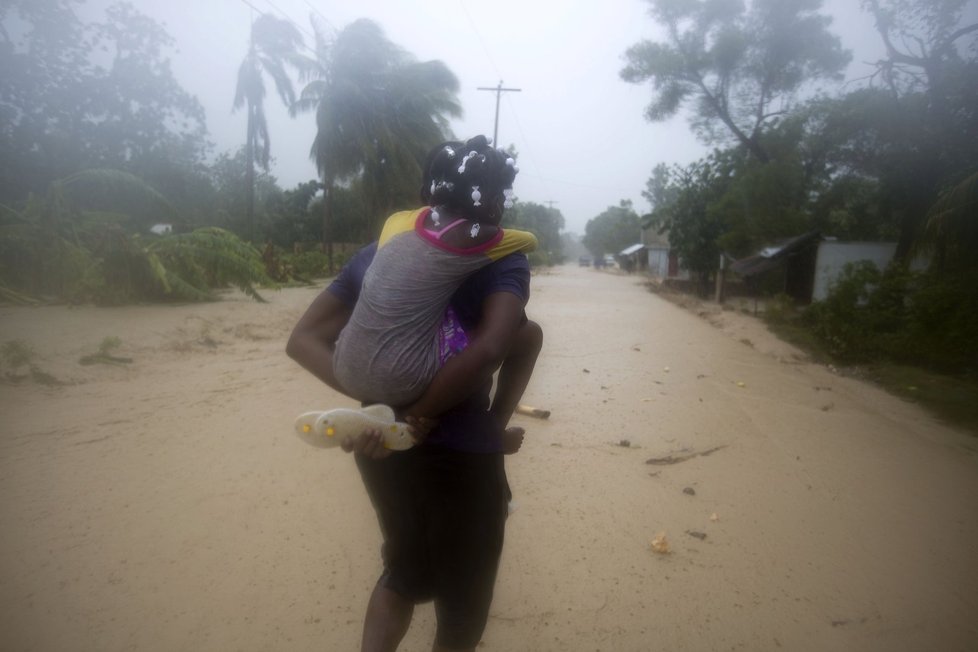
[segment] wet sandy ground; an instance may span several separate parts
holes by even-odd
[[[516,417],[529,431],[522,451],[507,461],[515,503],[484,649],[510,651],[587,650],[973,650],[978,642],[978,440],[943,425],[915,406],[810,362],[744,314],[712,311],[700,316],[649,293],[638,278],[566,266],[535,277],[529,313],[546,329],[545,349],[524,402],[553,411],[549,420]],[[356,650],[366,598],[379,571],[379,532],[350,457],[306,447],[290,433],[291,420],[300,411],[348,404],[284,357],[284,340],[316,289],[268,292],[267,306],[234,296],[216,304],[169,307],[0,309],[0,343],[19,338],[34,347],[37,367],[66,384],[49,387],[29,380],[0,384],[0,636],[3,650]],[[421,606],[402,650],[428,650],[435,625],[430,606]],[[79,366],[109,335],[122,339],[117,355],[133,358],[132,364]],[[670,552],[654,552],[650,542],[663,532]]]

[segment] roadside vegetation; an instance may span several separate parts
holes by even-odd
[[[815,360],[876,383],[892,393],[925,406],[943,419],[978,433],[978,294],[975,289],[978,278],[962,276],[951,281],[934,282],[926,272],[908,272],[899,266],[892,266],[882,273],[870,264],[851,265],[833,288],[827,300],[804,307],[783,296],[769,300],[761,316],[775,334],[805,351]]]
[[[815,233],[845,241],[895,242],[895,258],[884,270],[867,263],[853,265],[834,283],[825,301],[789,300],[784,276],[744,278],[751,294],[769,307],[763,314],[775,331],[826,362],[851,369],[978,431],[978,180],[978,25],[964,0],[861,0],[860,6],[871,17],[885,54],[869,77],[840,84],[851,54],[843,50],[817,0],[734,2],[647,0],[652,17],[665,28],[659,40],[638,42],[628,49],[621,75],[626,82],[647,84],[652,96],[645,115],[652,122],[671,118],[683,110],[702,141],[716,145],[711,155],[687,165],[657,165],[644,193],[653,209],[640,220],[647,233],[664,237],[692,278],[689,291],[711,297],[722,258],[738,260],[802,234]]]
[[[310,31],[265,12],[256,14],[228,105],[248,115],[240,149],[216,153],[208,139],[203,107],[173,76],[166,55],[178,45],[162,26],[127,2],[112,3],[95,23],[79,20],[76,0],[14,1],[0,4],[0,186],[0,302],[91,302],[104,305],[151,301],[204,301],[219,298],[222,288],[237,287],[259,302],[273,288],[329,276],[360,246],[374,239],[390,211],[415,205],[424,156],[431,147],[452,137],[450,121],[460,115],[459,80],[441,61],[420,61],[388,39],[378,24],[361,19],[337,30],[313,18]],[[774,326],[839,364],[859,365],[908,395],[977,406],[972,390],[978,367],[978,29],[969,0],[859,0],[885,53],[865,78],[845,81],[852,54],[844,49],[820,0],[640,0],[648,6],[650,39],[623,45],[624,64],[615,83],[639,84],[650,93],[645,115],[652,122],[681,116],[712,153],[698,161],[654,166],[642,194],[651,208],[644,212],[631,201],[609,196],[608,208],[587,223],[582,242],[596,261],[652,236],[662,237],[692,278],[691,289],[704,297],[713,288],[722,257],[739,260],[772,244],[813,231],[842,240],[896,243],[894,262],[884,270],[858,264],[837,281],[827,300],[767,313]],[[308,150],[318,176],[286,189],[269,173],[276,139],[265,118],[267,101],[282,102],[296,120],[314,120],[318,131]],[[552,206],[519,201],[503,223],[535,232],[541,244],[531,263],[548,266],[564,262],[564,216]],[[769,302],[785,284],[757,282],[752,290]],[[655,146],[636,134],[635,143],[615,143],[616,148]],[[951,408],[946,413],[973,419],[974,410]]]
[[[166,55],[178,45],[160,24],[126,1],[110,5],[101,21],[85,23],[78,18],[75,0],[15,1],[0,6],[0,64],[7,73],[0,78],[0,224],[0,301],[28,304],[43,302],[92,302],[103,305],[148,301],[209,301],[224,287],[237,287],[261,302],[264,290],[332,275],[356,248],[374,239],[389,212],[416,204],[422,161],[431,147],[450,138],[449,120],[460,115],[457,78],[441,61],[419,61],[387,39],[378,24],[360,19],[338,31],[313,18],[311,32],[270,14],[257,14],[228,105],[248,116],[240,150],[215,153],[207,137],[203,108],[173,77]],[[286,190],[269,173],[275,139],[265,117],[269,95],[286,104],[295,119],[314,120],[318,129],[309,151],[320,175]],[[533,262],[548,265],[561,260],[560,212],[527,202],[508,216],[508,224],[536,231],[542,244]],[[302,31],[312,35],[313,44],[304,44]]]

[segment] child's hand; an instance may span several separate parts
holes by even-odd
[[[522,427],[509,427],[504,430],[502,437],[502,448],[504,454],[512,454],[519,451],[523,442],[525,431]]]
[[[419,444],[423,443],[432,430],[437,426],[439,420],[423,417],[406,416],[403,420],[410,426],[411,434],[415,441]]]
[[[388,457],[391,453],[390,449],[385,448],[382,434],[380,430],[376,429],[366,429],[357,436],[347,436],[341,441],[340,445],[343,450],[348,453],[357,453],[365,456],[371,459],[380,459]]]

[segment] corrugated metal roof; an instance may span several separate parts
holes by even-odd
[[[779,245],[764,248],[759,253],[737,261],[730,266],[731,270],[741,276],[752,276],[772,269],[784,263],[789,255],[803,249],[811,243],[819,239],[821,234],[817,231],[813,231],[785,241]]]
[[[644,244],[638,243],[639,244],[634,244],[622,250],[618,255],[630,255],[646,247]]]

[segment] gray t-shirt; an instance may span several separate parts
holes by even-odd
[[[349,321],[340,334],[334,354],[334,374],[350,395],[364,402],[403,406],[418,400],[440,367],[438,331],[442,324],[450,298],[467,277],[479,269],[514,251],[531,251],[536,248],[536,237],[527,232],[501,229],[490,241],[473,248],[463,249],[447,246],[422,227],[429,208],[394,214],[385,224],[376,255],[365,274],[360,295]]]

